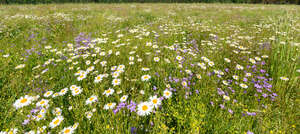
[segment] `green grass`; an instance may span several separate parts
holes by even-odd
[[[0,7],[0,131],[7,131],[17,128],[19,133],[24,133],[31,130],[36,131],[43,126],[47,127],[43,132],[57,133],[77,122],[80,124],[74,133],[239,133],[246,133],[250,131],[254,133],[298,133],[299,101],[296,97],[299,93],[300,55],[299,47],[300,39],[300,6],[288,5],[208,4],[51,4],[49,5],[4,5]],[[171,98],[162,100],[160,107],[146,116],[141,116],[125,107],[115,114],[110,110],[104,110],[104,106],[110,102],[120,103],[120,98],[124,95],[128,95],[127,106],[132,100],[137,104],[147,101],[152,95],[162,96],[165,89],[169,90],[173,93]],[[113,87],[111,76],[105,78],[99,83],[94,83],[95,77],[100,74],[111,74],[111,66],[125,65],[125,71],[120,74],[121,84]],[[80,95],[72,96],[71,91],[62,96],[46,98],[42,95],[49,90],[56,92],[75,84],[84,90]],[[36,102],[43,98],[49,100],[49,106],[44,119],[37,121],[31,118],[38,113],[31,114],[31,110],[36,109]],[[108,39],[105,43],[88,44],[88,51],[81,51],[90,55],[86,58],[82,57],[76,58],[69,62],[75,52],[77,55],[79,51],[74,51],[76,45],[84,46],[88,42],[97,38]],[[26,95],[34,96],[40,95],[39,99],[24,107],[16,109],[13,105],[17,100]],[[48,125],[57,115],[51,111],[58,107],[62,110],[61,115],[65,118],[60,125],[52,129]],[[80,70],[86,70],[89,66],[94,66],[94,70],[88,74],[86,78],[79,82],[74,74]],[[98,101],[89,105],[85,105],[85,101],[92,95],[97,95]],[[113,95],[107,97],[102,93],[109,88],[116,90]],[[266,86],[262,88],[262,93],[257,90],[253,82],[254,81]],[[148,82],[141,81],[141,76],[148,74],[152,77]],[[215,64],[211,67],[201,57],[206,57]],[[248,59],[260,57],[261,61],[256,58],[256,68]],[[222,89],[231,100],[225,100],[223,94],[219,94]],[[89,120],[85,113],[93,111],[93,115]],[[202,69],[197,63],[205,63],[207,69]],[[134,64],[130,65],[129,56],[134,56]],[[179,55],[184,58],[182,63],[175,59]],[[243,66],[243,70],[236,70],[236,64]],[[224,85],[224,80],[234,81],[229,85]],[[27,125],[21,125],[25,119],[31,120]],[[101,66],[100,61],[107,61],[106,67]],[[142,67],[149,67],[150,71],[142,71]],[[21,64],[25,64],[24,68],[14,69]],[[245,72],[251,72],[252,76],[245,77]],[[74,45],[73,51],[68,46],[69,42]],[[240,83],[246,84],[248,88],[241,88]],[[154,57],[160,57],[159,63],[154,61]],[[186,87],[182,85],[184,81],[191,84]],[[224,75],[215,75],[219,69]],[[233,80],[233,75],[239,76],[238,80]],[[230,63],[225,62],[224,58],[231,59]],[[287,82],[279,77],[288,77]],[[151,42],[153,46],[146,46],[147,42]],[[106,52],[105,56],[100,56],[100,52]],[[262,97],[263,93],[267,93],[269,97]],[[97,53],[96,47],[100,47],[101,51]],[[252,117],[248,112],[257,114]],[[177,49],[170,49],[166,47],[177,47]],[[201,75],[201,79],[197,78],[196,74]],[[192,71],[191,76],[186,70]],[[87,66],[86,61],[92,62]],[[52,49],[45,49],[49,45]],[[265,54],[269,58],[262,58]],[[51,62],[45,66],[46,61]],[[98,59],[99,63],[93,64]],[[37,65],[41,66],[33,70]],[[42,74],[45,69],[49,70]],[[123,93],[117,94],[118,90]],[[220,105],[226,106],[221,109]],[[242,80],[247,77],[247,81]],[[108,55],[109,51],[113,53]]]

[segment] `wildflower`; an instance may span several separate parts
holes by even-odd
[[[249,87],[245,84],[241,83],[240,86],[240,87],[244,88],[248,88]]]
[[[114,89],[110,88],[106,90],[105,90],[103,94],[104,96],[105,94],[108,98],[108,96],[113,94],[114,93]]]
[[[17,128],[12,128],[14,129],[10,129],[9,133],[8,131],[7,134],[17,134],[18,130]],[[6,133],[5,132],[5,134],[6,134]]]
[[[60,125],[60,123],[65,119],[61,116],[57,116],[57,117],[53,119],[49,125],[51,128],[55,128],[56,126]]]
[[[97,83],[103,80],[103,75],[99,75],[95,77],[94,83]]]
[[[186,81],[182,81],[181,83],[183,87],[187,87],[187,82]]]
[[[157,62],[159,62],[160,58],[158,57],[154,57],[154,61]]]
[[[105,110],[112,109],[116,106],[116,103],[109,103],[105,105],[104,108]]]
[[[93,113],[89,111],[90,112],[86,112],[86,117],[89,119],[92,117]]]
[[[25,64],[21,64],[17,66],[16,65],[15,69],[21,69],[25,67]]]
[[[151,103],[149,102],[143,102],[138,105],[138,110],[137,114],[141,116],[149,115],[152,111],[153,107]]]
[[[129,95],[123,95],[120,99],[121,102],[125,102],[127,100],[128,96]]]
[[[46,107],[46,109],[49,105],[48,106],[49,100],[43,99],[35,104],[37,105],[35,106],[40,107]]]
[[[54,114],[58,116],[60,116],[62,112],[62,110],[61,109],[57,107],[58,108],[56,108],[51,112]]]
[[[100,63],[102,67],[106,66],[107,61],[104,61],[100,62]]]
[[[94,70],[94,66],[92,66],[88,68],[86,72],[90,72]]]
[[[73,90],[71,90],[72,92],[73,97],[74,96],[79,95],[82,91],[83,90],[79,87],[77,87]]]
[[[63,134],[70,134],[74,133],[74,129],[70,126],[71,127],[67,127],[63,129],[60,133]]]
[[[132,57],[131,55],[129,58],[130,61],[133,61],[134,59],[133,55]]]
[[[93,95],[91,97],[86,100],[86,105],[93,103],[97,101],[97,96]]]
[[[255,60],[260,61],[261,61],[261,58],[259,57],[255,57]]]
[[[142,71],[149,71],[151,69],[149,68],[144,67],[143,66]]]
[[[172,93],[172,92],[166,89],[165,91],[164,89],[163,95],[166,99],[167,97],[167,99],[171,97]]]
[[[152,77],[149,75],[144,75],[141,77],[142,81],[147,81]]]
[[[180,61],[183,59],[181,56],[176,56],[176,58],[179,62]]]
[[[156,94],[155,96],[150,97],[150,101],[155,108],[158,108],[161,104],[161,100],[158,98],[157,98]]]
[[[124,70],[125,69],[125,65],[119,65],[117,69],[120,70]]]
[[[230,97],[226,95],[223,95],[223,99],[227,101],[231,100],[230,99]]]
[[[208,63],[209,66],[214,66],[214,62],[211,61],[209,62]]]
[[[254,134],[254,133],[248,130],[247,133],[248,134]]]
[[[25,96],[20,98],[21,99],[16,100],[16,101],[13,105],[16,109],[23,108],[21,107],[27,106],[31,104],[33,100],[33,97],[26,95]]]
[[[289,79],[290,78],[284,77],[280,77],[281,80],[288,81]]]
[[[47,91],[44,95],[44,97],[48,97],[52,95],[53,93],[53,91]]]
[[[232,61],[230,59],[226,58],[224,58],[225,62],[230,63]]]
[[[263,55],[260,57],[264,58],[268,58],[268,55]]]
[[[247,77],[251,76],[251,73],[246,73],[246,77]]]
[[[60,94],[58,93],[54,93],[52,96],[52,98],[54,98],[58,96]]]
[[[120,85],[121,81],[121,79],[113,79],[112,83],[114,87],[115,86]]]
[[[196,74],[196,76],[199,80],[200,79],[202,78],[200,74]]]
[[[85,73],[80,74],[78,78],[77,76],[77,80],[80,81],[84,79],[85,77],[86,79],[87,73],[88,72],[83,72]]]
[[[225,80],[222,81],[224,85],[229,85],[229,83]]]
[[[238,64],[237,63],[236,68],[239,70],[243,70],[244,68],[244,67]]]
[[[59,92],[60,97],[61,96],[62,96],[66,94],[68,90],[68,88],[65,88],[63,89]]]
[[[249,61],[253,64],[257,63],[256,62],[254,59],[250,58]]]
[[[239,78],[239,76],[235,75],[233,75],[233,79],[238,80]]]

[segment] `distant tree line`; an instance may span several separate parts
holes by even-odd
[[[217,2],[222,3],[256,3],[275,4],[300,4],[300,0],[0,0],[0,3],[3,4],[30,4],[49,3],[128,3],[132,2],[139,3],[202,3],[213,3]]]

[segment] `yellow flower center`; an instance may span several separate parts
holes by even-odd
[[[88,100],[93,101],[94,99],[94,97],[92,97]]]
[[[67,129],[63,132],[65,133],[69,133],[70,131],[70,129]]]
[[[143,105],[142,108],[143,111],[145,111],[149,108],[148,107],[147,105]]]
[[[27,101],[27,99],[25,98],[20,101],[22,103],[26,103]]]
[[[152,101],[155,105],[157,103],[157,99],[153,99]]]
[[[59,123],[60,120],[58,119],[54,121],[53,124],[55,124],[55,125]]]
[[[166,96],[170,96],[168,95],[171,93],[167,92],[165,94]]]

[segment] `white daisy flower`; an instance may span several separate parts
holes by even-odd
[[[83,90],[79,87],[77,87],[73,90],[71,90],[72,92],[73,97],[74,96],[79,95],[82,91]]]
[[[109,103],[105,105],[104,108],[105,110],[112,109],[116,106],[116,103]]]
[[[290,78],[284,77],[280,77],[281,80],[288,81],[289,79]]]
[[[150,97],[150,101],[155,108],[158,108],[161,104],[161,100],[158,98],[157,98],[156,94],[155,96]]]
[[[58,94],[61,96],[65,95],[67,93],[68,89],[69,88],[65,88],[61,90]]]
[[[44,97],[48,97],[52,95],[53,93],[53,91],[47,91],[44,95]]]
[[[17,128],[12,128],[14,129],[9,129],[11,130],[6,133],[5,131],[5,134],[17,134],[18,130]]]
[[[237,63],[236,68],[239,70],[243,70],[244,68],[244,67],[238,64]]]
[[[224,58],[225,62],[230,63],[232,61],[230,59],[226,58]]]
[[[129,58],[130,61],[133,61],[134,59],[133,55],[132,57],[131,55]]]
[[[27,106],[31,104],[33,100],[33,97],[26,95],[25,96],[20,98],[21,99],[16,100],[14,104],[13,105],[16,109],[23,108],[21,107]]]
[[[49,100],[43,99],[38,102],[36,104],[37,107],[43,107],[47,108],[49,106],[48,102],[49,104]]]
[[[250,58],[249,57],[249,61],[253,64],[256,64],[256,61],[254,59]]]
[[[113,94],[114,93],[114,89],[110,88],[106,90],[103,92],[103,95],[106,95],[108,98],[108,96]]]
[[[103,79],[103,75],[99,75],[95,77],[94,83],[98,83],[102,81]]]
[[[86,72],[88,73],[94,70],[94,66],[92,66],[88,68]]]
[[[154,57],[154,61],[157,62],[159,62],[160,58],[158,57]]]
[[[67,127],[63,129],[60,133],[61,134],[73,134],[74,132],[74,130],[72,126],[68,127]]]
[[[169,98],[172,96],[172,92],[166,89],[165,91],[164,89],[163,96],[168,99]]]
[[[112,75],[113,78],[117,78],[120,74],[119,72],[113,72]]]
[[[215,65],[214,62],[210,61],[208,63],[209,66],[214,66]]]
[[[151,68],[144,67],[143,66],[142,71],[149,71],[150,69]]]
[[[176,56],[176,58],[179,62],[180,61],[183,59],[181,56]]]
[[[21,64],[17,66],[16,65],[15,69],[21,69],[25,67],[25,64]]]
[[[259,57],[255,57],[256,62],[257,61],[261,61],[261,58]]]
[[[129,95],[123,95],[120,99],[121,102],[125,102],[127,100],[128,96]]]
[[[93,113],[89,111],[90,112],[86,112],[86,116],[89,120],[93,115]]]
[[[49,127],[54,128],[61,124],[61,122],[65,119],[61,116],[57,116],[57,117],[53,119],[49,125]]]
[[[106,66],[107,62],[108,61],[104,61],[100,62],[100,63],[102,67]]]
[[[113,79],[112,81],[112,85],[115,86],[122,84],[121,83],[121,79]]]
[[[238,80],[239,78],[239,76],[235,75],[231,76],[234,78],[232,79]]]
[[[149,115],[152,111],[153,110],[153,106],[151,102],[143,102],[139,104],[137,108],[137,114],[141,116]]]
[[[143,75],[141,78],[142,81],[147,81],[152,77],[149,75]]]
[[[248,88],[249,87],[245,84],[241,83],[240,86],[240,87],[244,88]]]
[[[79,75],[79,77],[77,77],[77,80],[80,81],[86,78],[87,76],[87,72],[83,72],[85,73]]]
[[[117,69],[122,70],[124,70],[125,69],[125,65],[119,65]]]
[[[93,103],[97,101],[97,96],[93,95],[91,97],[86,100],[86,105]]]
[[[112,66],[111,69],[111,71],[113,71],[117,69],[117,66]]]
[[[227,101],[231,100],[230,99],[230,97],[225,95],[223,95],[223,99]]]

